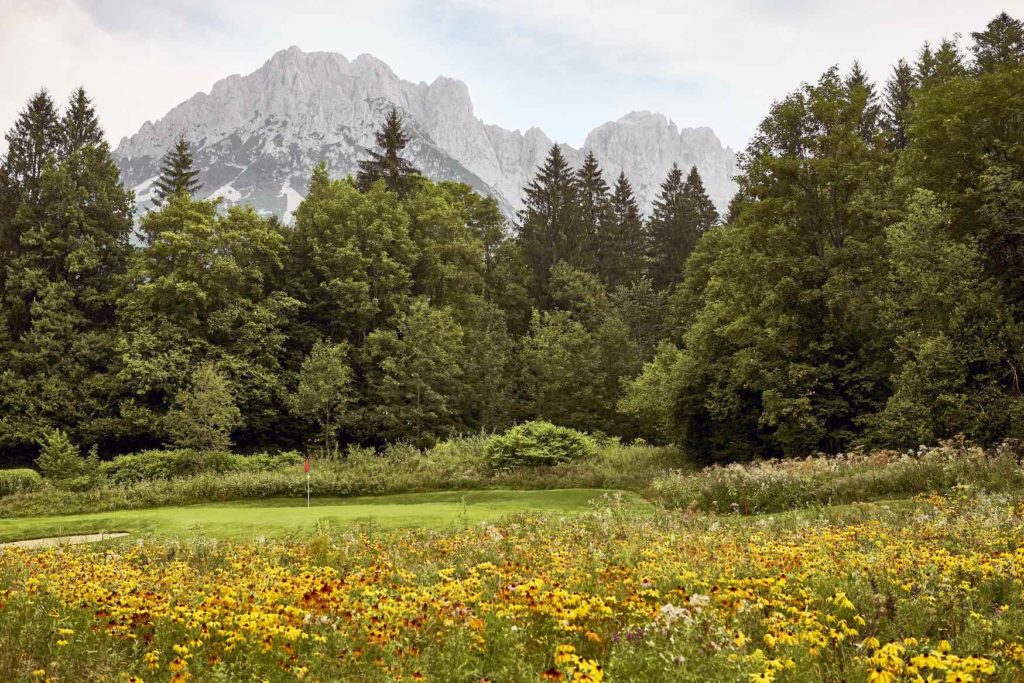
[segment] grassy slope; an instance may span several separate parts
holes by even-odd
[[[212,536],[244,540],[259,536],[277,537],[310,533],[321,523],[335,526],[358,522],[371,522],[382,528],[414,526],[436,528],[467,522],[495,521],[504,516],[518,512],[571,512],[586,508],[592,500],[600,499],[608,491],[580,489],[534,491],[475,491],[409,494],[371,497],[314,499],[312,509],[306,509],[304,500],[286,499],[266,499],[220,504],[117,511],[77,515],[33,517],[0,520],[0,542],[64,535],[116,531],[128,531],[134,535],[179,536]],[[622,494],[639,502],[640,498],[633,493]]]

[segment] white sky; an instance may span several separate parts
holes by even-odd
[[[1024,16],[1022,0],[783,0],[772,2],[733,0],[670,1],[666,0],[288,0],[206,1],[202,0],[0,0],[0,129],[6,132],[29,95],[45,86],[61,103],[79,83],[91,94],[112,144],[228,74],[253,72],[276,51],[295,44],[304,50],[338,51],[351,59],[366,51],[387,62],[401,78],[429,81],[442,74],[466,81],[479,118],[513,130],[539,126],[555,139],[579,146],[589,129],[636,109],[661,111],[681,126],[710,125],[727,144],[741,150],[772,102],[836,63],[846,69],[855,58],[880,82],[898,57],[912,58],[923,41],[963,33],[963,44],[1001,10]]]

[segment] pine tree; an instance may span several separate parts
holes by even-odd
[[[934,64],[930,74],[922,79],[922,85],[940,84],[954,78],[966,75],[967,71],[962,54],[956,40],[948,39],[943,39],[934,54]]]
[[[54,159],[60,145],[60,124],[54,103],[47,90],[41,90],[30,99],[26,108],[21,112],[12,129],[6,136],[8,149],[2,163],[4,187],[0,188],[3,216],[12,217],[17,204],[24,199],[38,200],[40,182],[45,165]]]
[[[927,40],[918,53],[918,57],[914,67],[916,79],[918,83],[922,83],[934,75],[936,67],[936,60],[930,44]]]
[[[577,170],[576,179],[579,196],[579,236],[570,238],[574,243],[577,239],[580,244],[572,244],[574,253],[569,254],[565,260],[573,266],[587,270],[593,270],[599,262],[606,259],[605,251],[616,248],[602,238],[609,222],[608,207],[608,187],[594,152],[588,152],[581,167]]]
[[[866,100],[862,111],[859,132],[864,141],[870,143],[878,129],[881,111],[874,85],[863,70],[859,62],[855,60],[845,82],[851,97],[862,97]]]
[[[744,206],[746,199],[742,191],[737,191],[730,200],[724,220],[726,224],[733,224],[738,220]]]
[[[61,121],[61,150],[63,155],[68,155],[87,146],[97,146],[103,143],[103,132],[100,126],[90,99],[83,88],[79,87],[72,93],[68,107]]]
[[[371,158],[359,162],[359,169],[356,181],[357,187],[362,191],[367,191],[375,182],[383,180],[388,188],[400,196],[405,196],[414,186],[421,176],[418,170],[407,160],[399,155],[408,144],[409,140],[402,127],[402,119],[396,108],[391,108],[381,128],[376,135],[376,142],[381,151],[367,150]]]
[[[884,127],[888,133],[891,147],[898,150],[906,147],[909,141],[907,135],[907,120],[912,103],[913,93],[919,85],[912,66],[905,60],[901,59],[893,69],[893,74],[886,84],[883,104],[882,121]]]
[[[985,31],[970,33],[974,43],[971,49],[975,59],[975,67],[982,72],[990,72],[1001,66],[1015,67],[1024,63],[1024,23],[1009,16],[1005,11],[988,23]]]
[[[159,208],[172,197],[181,194],[190,196],[196,193],[201,187],[201,183],[197,180],[199,172],[194,166],[194,162],[190,147],[182,134],[173,147],[164,158],[159,177],[154,183],[155,195],[152,203]]]
[[[648,232],[650,236],[650,273],[656,288],[663,289],[672,285],[681,278],[685,261],[693,249],[696,243],[695,219],[684,194],[684,180],[682,170],[674,163],[654,202],[651,217],[648,224]]]
[[[647,237],[643,220],[630,183],[624,173],[620,173],[609,201],[609,218],[600,239],[607,246],[600,252],[601,258],[597,264],[597,274],[608,288],[629,285],[641,279],[645,271],[648,248]]]
[[[577,184],[573,170],[566,161],[558,145],[553,145],[533,181],[525,188],[524,207],[519,213],[519,239],[526,261],[532,272],[532,296],[543,307],[550,304],[548,286],[552,269],[557,263],[570,259],[578,247],[572,243],[573,236],[578,235]]]
[[[705,190],[703,183],[696,166],[692,166],[684,186],[684,196],[694,212],[696,217],[696,229],[698,237],[714,227],[719,221],[718,211]]]

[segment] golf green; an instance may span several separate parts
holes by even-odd
[[[370,523],[382,528],[413,527],[441,528],[446,526],[494,521],[516,512],[572,512],[584,509],[604,496],[615,492],[587,489],[562,489],[525,491],[492,490],[427,493],[352,498],[314,499],[309,509],[303,499],[266,499],[214,504],[117,511],[71,515],[0,519],[0,542],[77,534],[124,531],[132,536],[187,537],[203,536],[239,539],[306,535],[324,526],[335,527],[358,522]],[[620,493],[640,505],[642,500],[633,493]]]

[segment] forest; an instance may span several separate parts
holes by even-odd
[[[858,65],[833,68],[775,101],[740,158],[739,191],[723,216],[709,200],[697,169],[672,167],[648,216],[642,214],[625,175],[608,184],[594,155],[572,169],[556,144],[526,190],[525,205],[512,220],[466,185],[426,180],[404,159],[401,115],[392,110],[355,178],[330,178],[323,164],[313,171],[306,196],[289,224],[246,207],[201,200],[189,146],[183,138],[165,159],[156,204],[137,221],[134,194],[123,185],[91,101],[80,87],[61,108],[45,89],[32,96],[10,131],[0,169],[0,466],[29,463],[55,433],[104,457],[167,445],[185,448],[255,450],[406,443],[423,448],[455,435],[496,432],[537,418],[588,432],[678,446],[703,463],[842,452],[855,446],[913,448],[958,435],[985,446],[1024,433],[1024,24],[1003,13],[965,40],[947,39],[920,47],[878,84]]]

